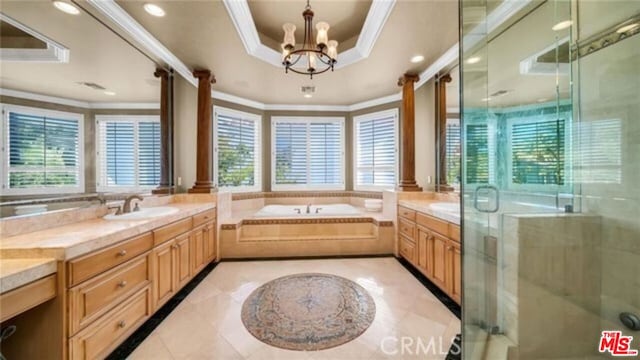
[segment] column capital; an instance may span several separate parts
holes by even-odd
[[[212,74],[210,70],[206,69],[198,69],[193,71],[193,76],[197,78],[201,81],[209,82],[213,84],[217,83],[216,82],[215,76]]]
[[[167,78],[169,75],[169,71],[165,70],[167,69],[160,68],[156,68],[155,72],[153,73],[154,77],[159,78]]]
[[[414,83],[419,81],[419,75],[415,74],[406,73],[398,79],[398,86],[404,86],[405,84]]]

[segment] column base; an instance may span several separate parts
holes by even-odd
[[[204,183],[200,183],[196,182],[194,186],[192,188],[188,189],[188,193],[217,193],[218,191],[217,187],[215,187],[213,183],[209,182]]]
[[[402,182],[398,185],[397,189],[398,191],[415,192],[419,192],[423,191],[422,187],[421,187],[416,183],[414,182],[410,183],[412,182],[402,183]]]

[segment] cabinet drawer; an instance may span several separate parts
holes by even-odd
[[[153,231],[154,237],[154,242],[156,246],[176,237],[177,236],[190,230],[192,226],[192,218],[188,218],[173,223]]]
[[[215,209],[211,209],[200,213],[193,216],[193,227],[195,227],[208,222],[213,221],[216,219],[216,211]]]
[[[153,246],[153,237],[152,233],[148,233],[120,243],[110,247],[69,262],[69,272],[68,287],[71,287],[105,271],[114,267],[150,250]]]
[[[89,324],[101,315],[140,289],[150,284],[150,271],[148,254],[121,265],[78,286],[69,290],[70,334],[74,334]]]
[[[400,234],[406,235],[408,237],[412,239],[414,238],[415,230],[415,224],[406,220],[402,218],[399,218],[399,230]]]
[[[401,255],[411,262],[415,262],[415,243],[411,240],[403,236],[400,236],[400,245],[399,243],[400,248],[399,251]]]
[[[415,211],[401,206],[399,206],[398,209],[398,215],[411,221],[415,221],[416,213]]]
[[[425,214],[417,213],[416,218],[416,223],[436,232],[446,236],[448,235],[448,224],[447,222]]]
[[[7,320],[34,307],[56,297],[56,274],[51,275],[22,286],[0,295],[0,322]]]
[[[460,242],[460,227],[457,225],[449,223],[448,226],[448,237],[455,241]]]
[[[151,313],[150,300],[150,291],[148,286],[137,293],[125,302],[106,314],[98,320],[80,332],[70,340],[69,349],[71,359],[99,359],[103,358],[116,347],[139,326],[146,320]]]

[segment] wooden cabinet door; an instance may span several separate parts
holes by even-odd
[[[431,280],[434,276],[434,260],[435,256],[434,252],[435,238],[432,232],[427,232],[428,235],[426,239],[426,248],[427,252],[426,257],[426,273]]]
[[[169,241],[155,248],[153,252],[154,272],[153,283],[154,281],[154,308],[156,309],[169,299],[175,294],[176,288],[174,272],[176,259],[174,251],[174,247],[175,245],[173,241]]]
[[[418,228],[417,235],[417,264],[419,268],[423,273],[427,273],[428,255],[429,251],[427,250],[429,245],[428,240],[431,234],[426,230],[422,228]]]
[[[442,289],[446,289],[447,279],[447,259],[447,251],[448,239],[439,235],[434,233],[432,234],[433,240],[434,257],[433,258],[433,282]]]
[[[176,266],[175,270],[177,289],[182,288],[191,278],[191,274],[190,251],[192,251],[190,248],[190,241],[191,237],[189,233],[176,237],[175,244]]]
[[[205,260],[206,244],[207,236],[206,227],[201,227],[194,230],[191,234],[191,266],[192,274],[195,275],[203,269],[206,264]]]
[[[459,244],[449,239],[447,246],[447,267],[447,284],[446,288],[448,293],[456,302],[460,303],[461,299],[461,252]]]
[[[205,242],[205,246],[206,254],[205,252],[206,264],[216,259],[217,252],[216,245],[217,241],[216,234],[216,223],[209,223],[206,227]]]

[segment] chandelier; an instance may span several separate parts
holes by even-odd
[[[309,75],[312,80],[315,74],[320,74],[333,69],[337,59],[337,50],[338,42],[334,40],[328,40],[329,23],[319,21],[316,25],[317,35],[314,42],[313,35],[312,22],[314,14],[307,0],[307,4],[302,14],[305,22],[304,37],[303,43],[301,48],[296,49],[295,38],[294,33],[297,27],[293,24],[289,23],[283,24],[284,36],[284,41],[282,45],[282,62],[285,67],[285,73],[292,72],[305,75]]]

